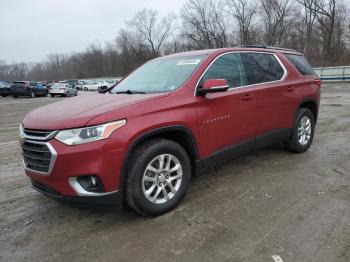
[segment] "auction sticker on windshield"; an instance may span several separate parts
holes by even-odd
[[[179,60],[177,64],[178,65],[195,65],[197,64],[202,60],[198,59],[193,59],[189,60]]]

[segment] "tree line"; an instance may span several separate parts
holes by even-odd
[[[147,60],[163,55],[185,51],[246,45],[261,44],[295,49],[305,54],[313,66],[338,66],[350,64],[350,26],[349,3],[342,0],[187,0],[182,7],[179,14],[170,13],[161,17],[156,10],[144,9],[137,11],[133,17],[125,23],[125,28],[120,30],[114,40],[102,46],[98,43],[92,43],[83,51],[70,54],[50,54],[45,61],[38,63],[20,63],[8,64],[4,61],[0,61],[0,79],[9,81],[26,79],[35,80],[55,80],[81,78],[90,78],[108,76],[123,76]]]

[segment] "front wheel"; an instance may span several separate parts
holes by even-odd
[[[191,175],[191,166],[189,158],[185,150],[178,144],[170,140],[164,139],[154,139],[146,142],[137,148],[131,157],[126,186],[126,200],[128,205],[133,209],[139,213],[146,216],[155,216],[163,214],[175,208],[185,195],[188,188]]]
[[[291,139],[285,142],[285,146],[291,151],[296,153],[300,153],[304,152],[309,148],[312,143],[314,135],[315,123],[314,117],[312,113],[309,109],[305,108],[300,108],[297,112],[294,127],[292,133]]]

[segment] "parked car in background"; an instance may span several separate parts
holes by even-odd
[[[83,90],[83,86],[85,85],[87,81],[85,80],[78,80],[78,85],[77,83],[76,88],[79,90]]]
[[[33,188],[49,196],[64,200],[107,205],[126,205],[143,215],[155,216],[169,211],[176,207],[186,194],[192,175],[231,158],[268,145],[283,142],[287,149],[296,153],[306,152],[312,143],[320,104],[321,82],[301,53],[289,49],[240,47],[195,51],[171,55],[149,61],[122,80],[108,95],[92,94],[48,105],[40,109],[36,109],[27,115],[20,126],[25,173],[30,177]],[[54,118],[47,112],[55,112]],[[300,156],[294,161],[302,161]],[[79,112],[75,109],[79,103]]]
[[[101,87],[103,85],[102,82],[90,81],[84,84],[86,85],[83,85],[83,90],[86,91],[97,91],[99,87]]]
[[[72,95],[77,96],[78,92],[74,84],[66,82],[58,82],[60,83],[56,83],[50,87],[49,92],[50,96],[53,97],[57,95],[64,96],[70,96]]]
[[[104,81],[100,87],[98,87],[98,91],[99,93],[103,93],[107,91],[106,90],[114,86],[119,82],[121,78],[117,78],[119,79],[108,79]]]
[[[11,93],[10,84],[8,82],[0,81],[0,94],[3,98],[4,97],[11,95]]]
[[[59,81],[51,80],[49,81],[47,81],[46,84],[47,89],[48,89],[53,85]]]
[[[79,85],[80,84],[79,80],[75,79],[72,79],[68,80],[63,81],[70,84],[73,84],[75,87]]]
[[[48,91],[46,87],[40,82],[26,81],[15,81],[11,83],[10,89],[11,95],[15,98],[22,96],[29,97],[33,98],[37,96],[46,96],[48,95]]]

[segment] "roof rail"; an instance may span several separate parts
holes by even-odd
[[[296,50],[287,48],[276,47],[263,45],[261,44],[257,45],[242,45],[237,47],[248,48],[260,48],[271,49],[280,50],[289,51],[296,52]]]

